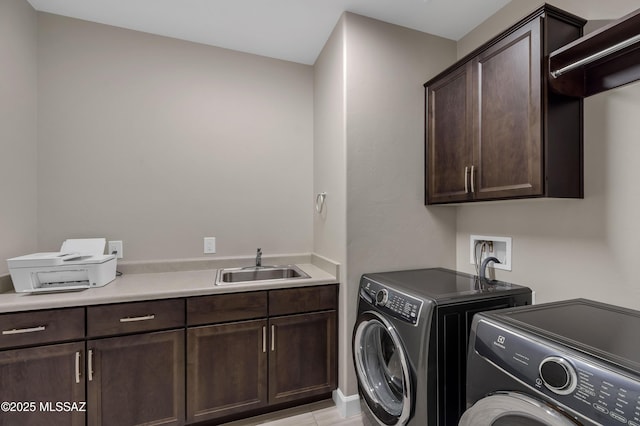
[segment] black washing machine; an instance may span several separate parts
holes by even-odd
[[[463,415],[459,425],[467,426],[509,425],[546,426],[573,426],[577,425],[640,426],[640,312],[582,299],[572,300],[483,313],[474,317],[469,347],[467,385],[468,410]]]
[[[475,276],[440,268],[367,274],[362,276],[359,291],[358,315],[353,334],[353,354],[365,424],[384,425],[396,425],[447,426],[456,425],[465,407],[465,383],[467,343],[473,315],[481,311],[531,304],[531,292],[529,288],[497,281],[481,281]]]

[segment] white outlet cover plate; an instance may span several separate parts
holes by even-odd
[[[500,264],[496,263],[492,263],[491,267],[497,269],[511,271],[512,269],[511,263],[512,241],[512,237],[510,237],[479,235],[470,235],[470,264],[475,264],[474,257],[475,241],[494,241],[494,253],[486,253],[481,256],[480,263],[485,257],[492,256],[497,257],[501,262]]]
[[[117,254],[116,258],[118,259],[123,258],[123,242],[119,240],[117,241],[109,241],[108,244],[108,254],[112,254],[114,251],[118,253]]]
[[[214,237],[205,237],[204,240],[204,254],[215,254],[216,252],[216,238]]]

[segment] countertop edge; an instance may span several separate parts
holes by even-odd
[[[215,285],[214,280],[217,269],[203,269],[163,272],[129,273],[117,278],[106,286],[73,292],[67,292],[40,294],[16,293],[13,290],[0,294],[0,313],[4,313],[119,303],[232,293],[334,284],[338,283],[338,264],[322,257],[318,259],[313,255],[303,255],[294,259],[290,256],[277,258],[293,260],[306,260],[310,263],[283,262],[289,264],[294,263],[311,277],[305,279],[265,281],[259,282]],[[327,269],[333,269],[330,273]]]

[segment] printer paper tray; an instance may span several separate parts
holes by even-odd
[[[49,271],[34,272],[37,279],[33,280],[41,286],[49,285],[53,285],[76,282],[85,282],[87,286],[89,285],[88,272],[85,268],[84,270],[71,270]]]
[[[46,293],[64,291],[64,292],[79,291],[84,290],[90,288],[88,281],[82,283],[60,283],[56,285],[45,285],[41,287],[35,288],[29,291],[31,293]]]
[[[80,290],[82,289],[90,288],[90,283],[87,270],[70,270],[48,271],[33,272],[34,277],[33,278],[34,287],[32,291],[37,292],[46,291],[44,292],[57,291]]]

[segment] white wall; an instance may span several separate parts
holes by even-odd
[[[640,194],[635,178],[640,150],[636,137],[640,132],[640,82],[585,99],[584,159],[585,163],[585,200],[535,200],[467,205],[458,208],[457,225],[457,269],[472,273],[473,267],[469,263],[469,234],[505,235],[513,237],[513,272],[496,271],[496,278],[530,286],[535,290],[537,302],[583,297],[633,308],[640,309],[640,280],[634,264],[640,256],[640,246],[635,242],[640,234]],[[459,46],[465,46],[458,54],[463,54],[484,41],[480,34],[491,35],[499,28],[504,29],[535,7],[530,2],[514,0],[504,9],[459,42]],[[598,20],[616,18],[638,7],[628,2],[603,3],[593,0],[579,2],[557,0],[554,4],[580,16]]]
[[[37,133],[36,129],[37,111],[37,13],[25,0],[1,0],[0,5],[0,56],[2,62],[0,66],[0,201],[0,272],[0,276],[9,273],[5,259],[35,251],[37,242],[36,230],[37,226],[36,210],[37,196]]]
[[[38,249],[56,250],[64,238],[98,236],[123,240],[125,260],[192,258],[203,256],[203,236],[217,236],[218,256],[249,255],[259,246],[265,254],[311,252],[313,242],[313,186],[313,67],[52,15],[41,13],[39,19],[38,131],[39,135],[38,189]]]

